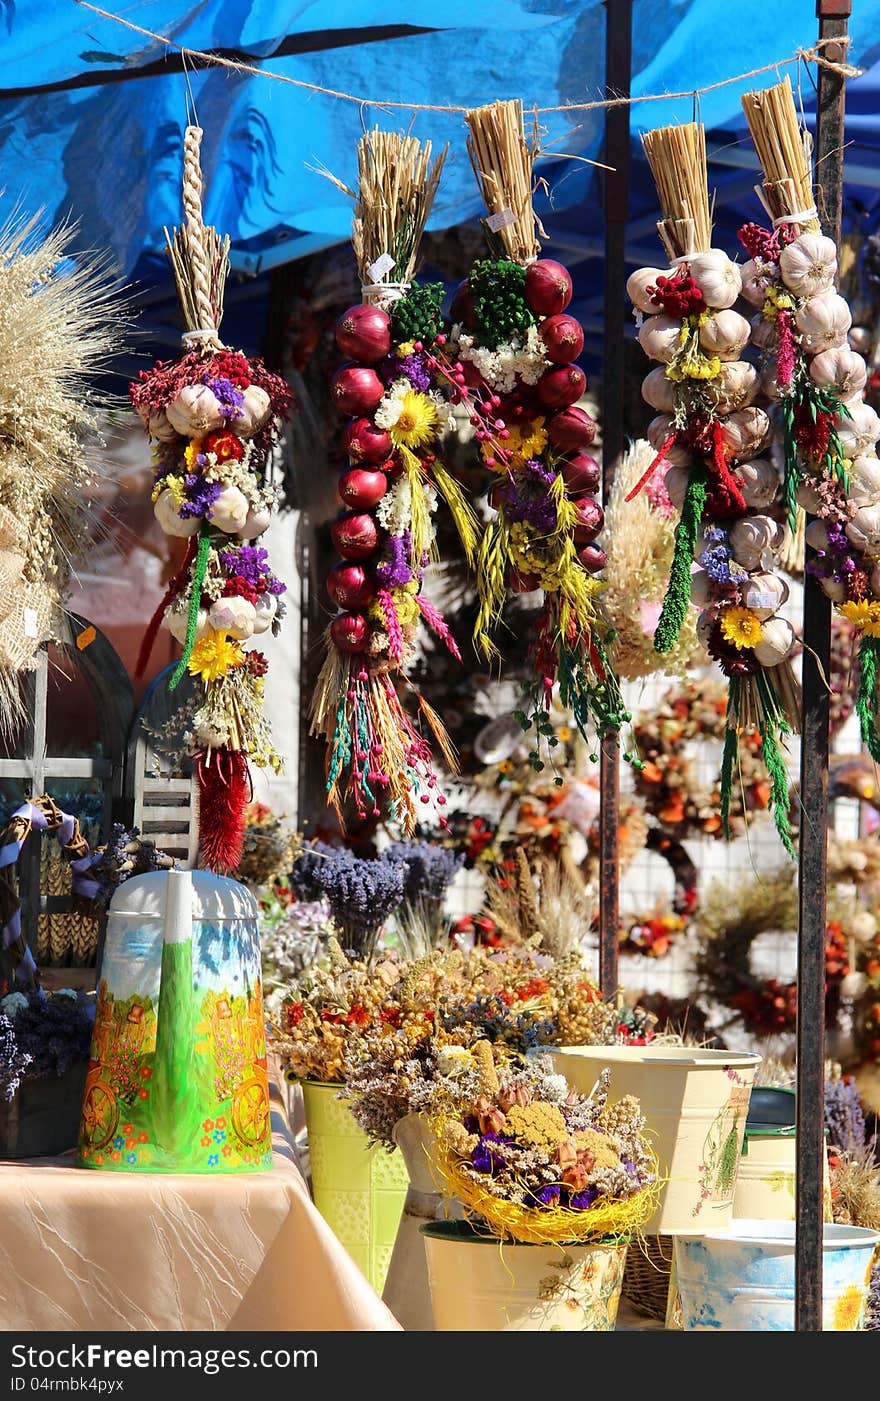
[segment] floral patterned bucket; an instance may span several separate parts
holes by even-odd
[[[628,1243],[624,1240],[605,1240],[590,1244],[544,1245],[504,1242],[476,1231],[464,1221],[439,1221],[423,1225],[435,1331],[615,1331]]]
[[[82,1108],[78,1154],[79,1166],[133,1172],[229,1173],[271,1167],[272,1146],[257,904],[247,888],[234,881],[205,871],[152,872],[126,881],[112,897],[99,979],[96,1016]]]
[[[647,1046],[593,1046],[563,1047],[551,1050],[555,1067],[576,1089],[589,1094],[604,1066],[611,1067],[609,1098],[611,1102],[632,1094],[638,1099],[665,1180],[656,1212],[644,1226],[645,1235],[726,1225],[730,1221],[752,1084],[762,1056],[714,1049],[651,1044]]]
[[[702,1235],[682,1233],[675,1236],[676,1277],[683,1329],[687,1331],[795,1331],[795,1222],[734,1219],[724,1231],[711,1230]],[[824,1331],[858,1331],[863,1329],[874,1259],[880,1240],[880,1233],[859,1227],[825,1224],[823,1230],[822,1281],[822,1326]]]
[[[370,1144],[368,1136],[354,1118],[346,1102],[337,1098],[342,1085],[301,1080],[307,1129],[313,1197],[316,1207],[379,1295],[383,1290],[407,1193],[408,1175],[401,1153]]]

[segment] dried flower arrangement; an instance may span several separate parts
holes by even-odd
[[[808,565],[841,615],[856,627],[859,677],[856,704],[862,738],[874,760],[880,759],[878,668],[880,661],[880,465],[875,451],[880,435],[880,418],[864,398],[868,372],[865,359],[847,344],[853,316],[845,299],[837,291],[838,251],[833,240],[823,233],[813,200],[810,136],[800,127],[788,78],[772,88],[744,95],[742,103],[763,169],[762,201],[773,222],[771,231],[749,223],[739,234],[750,257],[743,292],[759,310],[756,320],[765,354],[764,384],[767,394],[779,403],[785,472],[785,494],[790,529],[803,528],[804,511],[814,518],[803,534],[817,555]]]
[[[41,643],[62,637],[59,608],[65,597],[72,564],[84,559],[90,537],[89,496],[100,475],[99,457],[101,420],[114,401],[95,386],[120,344],[128,316],[124,302],[114,289],[107,260],[75,249],[76,227],[69,225],[45,231],[41,212],[29,219],[14,209],[0,229],[0,581],[0,735],[9,740],[25,717],[19,677],[33,668]]]
[[[646,1222],[656,1205],[658,1185],[656,1158],[644,1133],[645,1123],[637,1101],[630,1096],[608,1105],[609,1071],[604,1070],[590,1096],[571,1090],[563,1076],[554,1074],[549,1056],[514,1065],[498,1065],[489,1045],[479,1040],[471,1050],[471,1065],[450,1085],[450,1076],[427,1114],[437,1141],[436,1166],[447,1191],[461,1202],[467,1216],[501,1240],[539,1243],[587,1240],[606,1235],[630,1235]]]
[[[459,485],[442,461],[443,437],[455,426],[444,391],[447,379],[437,359],[446,342],[441,311],[444,285],[413,283],[423,231],[440,179],[447,148],[432,161],[430,143],[421,144],[414,137],[372,129],[358,143],[359,181],[357,194],[331,176],[337,185],[356,200],[353,239],[362,286],[363,303],[348,309],[336,325],[336,343],[347,359],[331,383],[334,406],[348,418],[342,439],[350,464],[339,480],[340,511],[330,529],[340,559],[329,571],[326,589],[338,611],[325,632],[325,659],[312,702],[311,731],[325,740],[327,799],[342,824],[345,800],[350,800],[360,817],[384,815],[411,836],[422,804],[444,806],[428,738],[404,707],[402,696],[409,692],[451,771],[456,771],[456,758],[440,717],[418,692],[411,675],[420,630],[430,628],[460,662],[458,647],[441,615],[423,593],[424,572],[437,553],[433,515],[442,496],[455,523],[465,557],[473,561],[479,531],[477,520]]]
[[[10,1103],[24,1082],[63,1076],[76,1065],[84,1065],[89,1058],[96,1003],[93,996],[77,990],[64,988],[50,993],[34,990],[28,992],[14,991],[0,999],[0,1095]]]
[[[740,357],[750,338],[750,322],[733,309],[741,290],[741,269],[720,249],[712,248],[704,131],[700,124],[664,127],[644,135],[643,142],[664,215],[657,226],[671,267],[639,269],[626,284],[640,324],[638,338],[647,355],[660,363],[643,381],[643,398],[658,411],[646,433],[658,456],[627,495],[635,497],[661,463],[668,463],[665,488],[679,515],[667,590],[654,634],[654,649],[663,654],[675,644],[692,600],[701,608],[697,636],[728,680],[727,721],[720,779],[719,810],[726,833],[741,731],[757,730],[770,780],[769,807],[784,847],[793,856],[786,769],[780,744],[799,724],[800,692],[789,659],[795,643],[793,628],[778,613],[788,597],[788,585],[771,567],[783,544],[784,530],[779,518],[780,476],[773,463],[758,456],[772,435],[769,416],[753,403],[760,388],[756,367]],[[703,567],[692,576],[694,559]]]
[[[559,263],[538,257],[542,230],[531,202],[539,133],[525,134],[521,101],[506,101],[467,111],[468,151],[488,211],[484,223],[490,256],[477,260],[453,297],[450,347],[457,359],[450,373],[461,402],[468,408],[482,460],[492,479],[488,502],[494,512],[484,530],[476,564],[480,603],[474,638],[487,659],[498,654],[493,637],[509,592],[543,590],[544,605],[538,619],[522,710],[515,715],[526,733],[534,732],[532,759],[538,769],[554,737],[548,715],[556,687],[559,699],[594,749],[597,733],[618,732],[628,718],[613,665],[613,629],[601,601],[602,585],[595,575],[604,567],[605,553],[597,542],[605,518],[595,496],[600,480],[600,466],[586,451],[595,436],[595,423],[576,403],[585,394],[586,378],[575,362],[583,349],[583,327],[566,311],[572,296],[571,276]]]
[[[183,200],[186,222],[167,238],[184,325],[183,352],[172,362],[160,362],[131,385],[130,397],[153,444],[154,512],[165,533],[188,541],[184,557],[145,633],[136,670],[143,671],[160,625],[164,624],[183,647],[168,686],[173,691],[187,672],[204,685],[202,691],[183,704],[166,728],[166,742],[183,729],[195,761],[199,795],[199,836],[202,858],[210,869],[235,871],[242,854],[246,808],[250,795],[249,763],[281,771],[264,713],[263,692],[267,664],[262,652],[242,648],[244,640],[280,626],[285,587],[269,567],[267,551],[255,542],[268,529],[277,495],[271,480],[271,461],[292,397],[287,385],[260,361],[224,347],[219,335],[230,244],[202,221],[201,128],[187,126],[184,141]]]

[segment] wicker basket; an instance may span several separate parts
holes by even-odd
[[[637,1313],[666,1322],[670,1279],[673,1261],[673,1238],[668,1235],[648,1235],[632,1242],[627,1253],[622,1290],[622,1295]]]

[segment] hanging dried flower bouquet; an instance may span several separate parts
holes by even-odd
[[[187,672],[203,685],[193,701],[185,704],[170,727],[185,730],[198,775],[200,847],[204,862],[212,869],[235,870],[242,852],[245,808],[250,796],[249,762],[277,770],[281,768],[263,712],[263,678],[268,667],[262,652],[245,650],[241,643],[280,624],[284,586],[271,571],[266,550],[255,543],[269,526],[276,499],[269,463],[292,398],[286,383],[257,360],[225,347],[219,337],[229,243],[202,221],[200,154],[201,129],[189,125],[185,134],[183,195],[186,223],[167,238],[185,328],[182,355],[170,362],[160,362],[131,385],[130,396],[153,443],[154,512],[165,533],[187,540],[185,556],[148,628],[137,665],[144,670],[157,631],[163,624],[182,645],[182,654],[168,685],[173,691]]]
[[[771,786],[769,805],[782,843],[793,854],[789,817],[788,781],[780,743],[799,723],[799,687],[788,660],[795,641],[793,629],[779,614],[789,589],[772,567],[785,538],[777,504],[782,490],[778,471],[760,455],[772,436],[769,415],[754,403],[760,387],[757,369],[740,357],[750,338],[749,322],[733,309],[741,290],[741,270],[722,250],[712,248],[703,127],[693,124],[656,129],[642,138],[664,215],[657,227],[671,266],[639,269],[628,279],[628,292],[640,322],[638,338],[647,355],[660,363],[644,379],[642,395],[658,412],[647,431],[657,455],[629,495],[636,496],[660,465],[667,465],[665,488],[680,513],[667,591],[654,636],[654,649],[663,654],[675,645],[691,602],[702,608],[696,634],[728,679],[727,719],[720,785],[720,812],[726,832],[741,732],[757,730]],[[702,568],[692,575],[695,559]]]

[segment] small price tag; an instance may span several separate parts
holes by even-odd
[[[95,627],[91,625],[78,634],[76,638],[76,645],[79,651],[85,650],[95,639],[97,635]]]
[[[750,594],[749,603],[750,608],[766,608],[771,609],[775,608],[778,601],[776,597],[768,592]]]
[[[644,313],[640,310],[636,309],[633,314],[633,317],[636,328],[640,329],[644,323]]]
[[[499,231],[515,222],[515,215],[511,209],[506,208],[488,216],[485,222],[490,231],[494,233]]]
[[[378,283],[384,276],[394,268],[395,264],[394,259],[385,251],[370,265],[367,270],[370,277],[374,283]]]
[[[29,638],[36,638],[38,635],[38,617],[37,610],[26,606],[23,611],[23,625],[24,635]]]

